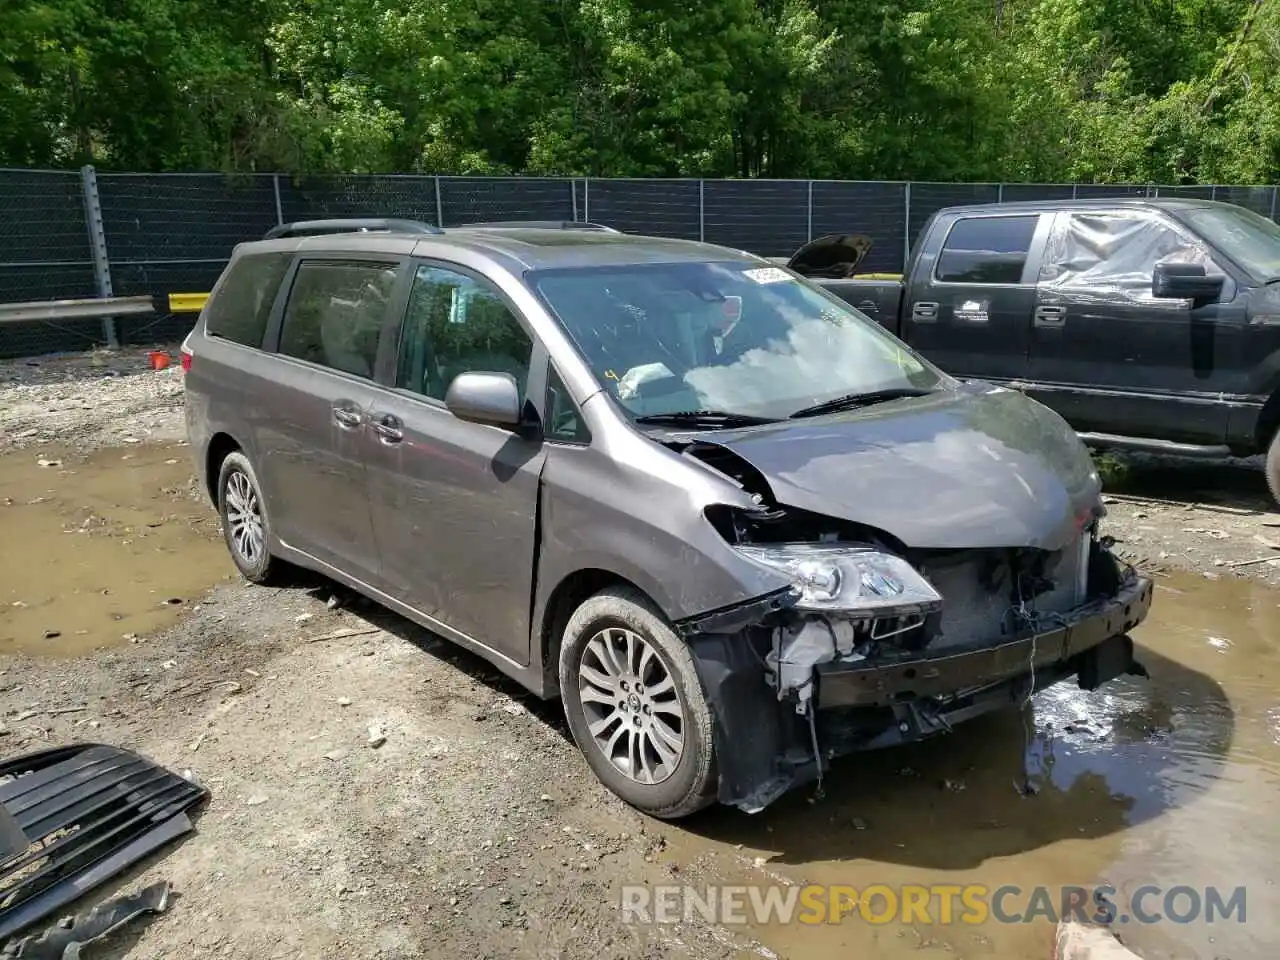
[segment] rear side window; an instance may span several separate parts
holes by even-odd
[[[399,265],[392,263],[312,261],[300,264],[291,288],[284,316],[279,347],[280,353],[353,375],[369,378],[373,376],[381,330],[387,315],[387,308],[394,286]]]
[[[292,253],[262,253],[242,256],[231,265],[217,293],[204,308],[206,334],[247,346],[261,348],[279,285],[292,259]]]
[[[1025,216],[982,217],[958,220],[950,230],[939,256],[935,276],[938,281],[956,283],[1019,284],[1040,215]]]

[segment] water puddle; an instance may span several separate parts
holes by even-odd
[[[1064,885],[1114,885],[1116,906],[1125,906],[1143,884],[1160,888],[1140,901],[1147,914],[1165,913],[1165,894],[1175,887],[1218,888],[1225,902],[1236,888],[1245,887],[1246,920],[1171,922],[1117,925],[1122,937],[1149,960],[1161,958],[1263,958],[1279,940],[1280,823],[1273,812],[1280,794],[1280,591],[1258,584],[1176,575],[1160,578],[1152,618],[1134,634],[1152,678],[1124,678],[1090,694],[1070,683],[1045,691],[1023,710],[986,717],[933,742],[845,759],[827,780],[825,798],[813,804],[804,794],[786,799],[753,818],[721,811],[670,835],[669,855],[683,865],[675,882],[768,885],[885,885],[897,893],[915,884],[934,889],[940,884],[1019,887],[1003,902],[1006,916],[1030,913],[1032,888],[1048,885],[1056,902]],[[1043,914],[1026,922],[964,922],[959,899],[951,923],[943,922],[935,905],[928,920],[870,922],[854,913],[838,923],[748,923],[738,930],[781,957],[1049,957],[1055,924]],[[1169,912],[1189,914],[1188,893]]]
[[[175,445],[137,447],[99,451],[84,459],[66,450],[20,451],[0,457],[0,653],[68,658],[165,627],[176,620],[191,600],[234,571],[221,540],[214,515],[208,504],[192,495],[193,472],[187,447]]]

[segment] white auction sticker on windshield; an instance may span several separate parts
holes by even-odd
[[[743,272],[745,276],[760,284],[769,284],[793,280],[792,276],[783,269],[769,267],[771,268],[759,268],[747,270]]]

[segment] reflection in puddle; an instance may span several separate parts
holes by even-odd
[[[1069,682],[1040,694],[1027,709],[981,719],[931,742],[847,759],[838,765],[821,800],[790,796],[754,818],[719,810],[677,831],[670,850],[702,882],[762,884],[772,875],[794,884],[870,885],[963,884],[1050,886],[1112,884],[1124,895],[1142,885],[1220,887],[1225,899],[1235,887],[1247,887],[1246,923],[1126,925],[1120,935],[1148,960],[1164,957],[1245,960],[1267,957],[1280,937],[1275,876],[1280,857],[1280,827],[1271,812],[1280,797],[1280,591],[1243,581],[1215,582],[1188,575],[1159,580],[1152,616],[1134,635],[1152,679],[1122,678],[1090,694]],[[1044,920],[1015,924],[870,923],[853,915],[839,924],[764,926],[749,933],[782,957],[923,956],[1049,956],[1054,925]],[[1034,789],[1030,796],[1018,790],[1025,777]]]
[[[105,645],[122,643],[129,634],[144,635],[174,622],[192,599],[235,571],[223,547],[213,509],[192,494],[193,472],[186,446],[139,447],[103,450],[83,460],[70,451],[18,451],[0,457],[0,653],[58,657],[75,656]]]

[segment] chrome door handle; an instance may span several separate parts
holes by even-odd
[[[333,417],[338,426],[344,429],[355,429],[360,427],[365,419],[360,411],[347,406],[335,404],[332,409]]]
[[[1045,328],[1060,328],[1064,326],[1067,318],[1067,312],[1065,306],[1055,305],[1040,305],[1035,308],[1034,317],[1035,326]]]
[[[879,312],[879,306],[877,302],[872,300],[864,300],[857,304],[856,303],[856,308],[864,313]]]
[[[917,302],[912,305],[911,318],[914,322],[936,322],[938,313],[939,304],[935,302]]]
[[[402,422],[392,414],[385,414],[371,418],[372,429],[383,443],[392,444],[397,443],[403,440],[404,435]]]

